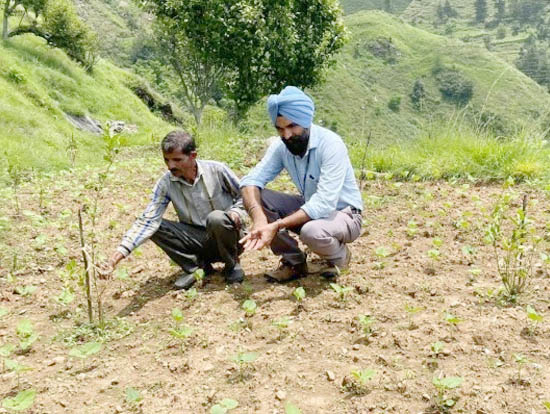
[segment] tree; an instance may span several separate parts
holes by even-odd
[[[480,23],[485,21],[487,16],[487,1],[485,0],[475,0],[474,7],[475,5],[475,18],[476,22]]]
[[[332,55],[343,46],[345,38],[341,9],[337,0],[221,0],[198,1],[178,0],[139,0],[146,9],[154,14],[157,18],[186,49],[199,64],[197,68],[210,67],[214,76],[222,78],[221,86],[225,96],[233,102],[234,118],[238,119],[261,97],[290,84],[302,87],[311,87],[322,79],[325,69],[332,61]],[[193,78],[183,79],[189,86]],[[187,87],[191,91],[197,91],[195,87]],[[210,82],[204,84],[209,88]]]
[[[97,59],[98,44],[96,35],[80,20],[72,3],[68,0],[5,0],[4,6],[3,39],[30,33],[45,39],[49,45],[63,49],[70,57],[79,62],[88,70],[92,68]],[[23,14],[19,26],[10,32],[7,19],[15,14],[17,10],[21,10]],[[32,17],[22,25],[24,16]]]
[[[410,95],[411,102],[412,102],[416,109],[421,110],[423,109],[423,105],[426,95],[426,93],[424,85],[420,79],[417,79],[414,84],[413,87],[412,91]]]
[[[534,36],[530,36],[523,46],[521,47],[516,65],[521,71],[541,85],[545,85],[550,86],[550,64],[548,60],[547,52],[543,46],[538,46]]]
[[[495,19],[499,22],[501,22],[505,17],[505,11],[506,7],[505,0],[494,0],[495,14]]]

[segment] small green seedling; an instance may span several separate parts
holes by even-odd
[[[463,255],[468,257],[469,256],[474,256],[476,253],[476,249],[473,247],[468,245],[464,245],[466,246],[463,246],[461,250],[462,250]]]
[[[217,404],[210,408],[210,414],[225,414],[229,411],[233,409],[238,407],[239,403],[235,400],[233,399],[225,398]]]
[[[75,297],[74,292],[71,288],[65,287],[64,287],[62,291],[55,299],[56,302],[63,306],[67,306],[69,304],[73,302]]]
[[[550,413],[550,401],[546,401],[542,402],[542,403],[545,408],[547,413]]]
[[[436,237],[437,238],[432,239],[432,245],[433,245],[435,249],[439,249],[443,244],[443,242],[440,238]]]
[[[285,317],[279,319],[272,322],[272,325],[276,327],[279,333],[278,338],[279,339],[281,339],[286,330],[289,326],[291,322],[290,318],[289,318],[285,316]]]
[[[4,398],[2,401],[2,405],[5,409],[17,411],[23,411],[29,409],[34,403],[36,391],[32,389],[28,389],[20,392],[13,398]]]
[[[38,339],[38,335],[34,331],[31,322],[27,319],[22,319],[18,324],[16,328],[16,333],[20,341],[20,347],[21,351],[25,353],[29,351],[33,343]]]
[[[516,383],[520,385],[524,382],[523,381],[521,377],[521,372],[523,365],[529,362],[529,361],[524,355],[515,353],[513,356],[515,361],[518,365],[518,371],[517,376]]]
[[[414,220],[410,220],[408,223],[407,228],[407,235],[412,238],[418,233],[418,225]]]
[[[351,379],[345,377],[342,384],[344,388],[348,391],[358,395],[365,394],[368,390],[368,384],[371,379],[375,376],[376,372],[375,370],[369,368],[369,369],[351,371]]]
[[[438,341],[431,344],[431,348],[432,352],[436,355],[440,354],[443,350],[444,349],[444,345],[442,342]]]
[[[341,286],[335,283],[330,283],[331,288],[338,294],[338,297],[341,302],[345,302],[347,294],[353,289],[350,287]]]
[[[376,257],[380,258],[380,259],[388,257],[391,253],[391,252],[388,248],[384,246],[379,246],[381,247],[376,248],[375,253]]]
[[[29,296],[33,294],[36,291],[37,287],[32,285],[28,285],[24,286],[18,286],[14,289],[16,293],[22,296]]]
[[[251,366],[252,363],[258,358],[258,354],[254,352],[240,352],[232,357],[232,360],[238,365],[239,371],[239,377],[242,381],[244,379],[245,373]]]
[[[406,313],[407,311],[408,319],[408,328],[411,330],[417,329],[418,325],[415,324],[412,319],[413,315],[425,309],[421,307],[416,307],[408,304],[408,303],[404,306]]]
[[[6,344],[0,347],[0,357],[9,357],[16,347],[12,344]]]
[[[198,285],[201,286],[202,286],[204,279],[205,274],[204,270],[199,268],[193,274]]]
[[[531,323],[528,329],[530,335],[535,335],[538,324],[542,322],[543,320],[543,316],[537,313],[535,309],[530,305],[527,305],[526,310],[527,315],[529,320],[531,321]]]
[[[463,377],[449,377],[439,378],[435,377],[432,379],[432,383],[437,391],[436,402],[435,402],[437,406],[441,412],[446,412],[450,409],[457,403],[458,397],[450,395],[448,395],[448,392],[461,386],[463,382]]]
[[[184,318],[182,310],[178,308],[173,308],[171,314],[172,318],[174,322],[174,326],[167,331],[172,336],[180,340],[184,340],[188,338],[193,333],[193,329],[182,323]]]
[[[305,299],[306,295],[305,289],[302,287],[297,287],[292,293],[295,298],[297,302],[301,304],[304,299]]]
[[[440,251],[437,249],[429,249],[427,253],[428,257],[435,261],[439,260],[441,255]]]
[[[172,319],[177,323],[179,323],[183,321],[183,313],[181,309],[177,308],[173,308],[171,312]]]
[[[102,344],[98,342],[90,342],[82,345],[73,347],[69,352],[69,356],[77,358],[83,360],[94,354],[98,353],[102,348]]]
[[[372,334],[373,331],[372,326],[375,321],[375,318],[369,315],[359,315],[358,318],[359,324],[361,328],[363,336],[368,339]]]
[[[453,326],[457,326],[462,320],[454,315],[448,312],[445,312],[444,317],[445,322],[446,322]]]
[[[20,375],[23,371],[24,372],[32,370],[32,368],[28,366],[20,364],[15,360],[13,360],[6,358],[3,360],[4,368],[10,371],[16,372],[18,385],[19,386]]]
[[[255,301],[251,299],[248,299],[243,302],[242,307],[242,308],[245,312],[246,317],[251,317],[256,313],[257,305]]]
[[[188,290],[187,290],[185,295],[188,299],[192,301],[193,300],[197,297],[198,293],[197,289],[196,288],[192,288]]]
[[[285,405],[285,414],[300,414],[302,413],[300,409],[297,406],[290,402],[287,402]]]
[[[143,400],[143,398],[139,391],[132,387],[127,387],[125,391],[125,399],[128,404],[135,405],[141,401]]]

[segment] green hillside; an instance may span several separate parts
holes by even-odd
[[[53,167],[67,167],[70,163],[68,153],[72,135],[76,141],[78,161],[84,163],[94,162],[98,157],[99,139],[97,135],[76,129],[66,118],[67,114],[78,116],[87,115],[105,125],[107,121],[118,120],[137,126],[137,132],[127,135],[129,145],[149,143],[153,134],[157,137],[172,127],[151,113],[147,107],[131,90],[130,86],[141,84],[141,80],[135,76],[114,66],[106,61],[101,61],[90,75],[60,50],[47,47],[43,41],[31,35],[26,35],[0,44],[0,131],[0,141],[3,158],[7,155],[11,162],[20,164],[25,168],[47,169]]]
[[[385,10],[389,9],[392,13],[396,13],[398,14],[405,10],[411,1],[412,0],[340,0],[343,9],[345,14],[350,14],[365,10]]]
[[[458,122],[489,123],[501,134],[505,130],[509,132],[545,118],[550,107],[550,95],[540,86],[513,67],[484,49],[474,45],[436,35],[408,25],[399,18],[379,11],[357,13],[347,17],[346,23],[351,33],[351,38],[342,53],[338,56],[336,65],[328,74],[326,83],[313,91],[318,108],[317,119],[338,130],[350,140],[372,134],[372,143],[386,143],[411,139],[419,131],[428,128],[431,122],[454,119]],[[442,98],[438,82],[433,74],[435,65],[457,70],[472,82],[474,89],[472,101],[465,107],[459,106]],[[425,106],[420,110],[414,107],[409,96],[417,78],[425,85],[426,95]],[[401,98],[399,108],[390,109],[388,104]]]

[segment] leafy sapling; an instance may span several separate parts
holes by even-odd
[[[31,322],[27,319],[22,319],[17,325],[16,329],[16,333],[19,339],[20,350],[23,354],[29,352],[31,348],[33,343],[38,339],[38,335],[34,331]]]
[[[168,333],[175,338],[184,341],[193,333],[193,329],[186,325],[182,323],[184,318],[181,309],[177,308],[173,308],[171,313],[172,319],[174,322],[173,327],[168,330]],[[185,343],[182,343],[182,351],[185,347]]]
[[[375,318],[369,315],[360,315],[357,317],[361,330],[362,334],[362,338],[368,341],[371,336],[372,336],[373,332],[373,328],[372,326],[375,321]]]
[[[252,363],[258,358],[258,354],[254,352],[240,352],[231,358],[238,366],[239,374],[239,378],[242,382],[245,378],[246,373],[252,368]]]
[[[248,299],[243,302],[242,307],[242,308],[245,312],[245,316],[250,318],[251,317],[256,313],[257,305],[255,301],[251,299]]]
[[[405,304],[404,308],[407,313],[408,317],[408,328],[409,330],[413,330],[418,328],[418,325],[414,323],[413,319],[412,318],[416,313],[421,312],[424,308],[420,307],[416,307],[407,303],[408,304]]]
[[[513,382],[514,382],[519,385],[527,385],[527,381],[523,380],[521,376],[521,372],[523,365],[529,362],[529,361],[524,355],[516,353],[513,354],[514,359],[518,366],[517,377]]]
[[[291,322],[290,318],[285,316],[285,317],[272,321],[272,325],[276,327],[278,332],[278,340],[282,339],[282,337],[286,334],[286,330],[287,330]]]
[[[354,394],[360,395],[364,394],[368,392],[368,384],[376,374],[375,370],[369,368],[367,369],[359,370],[355,370],[351,371],[351,377],[345,377],[342,384],[345,390]]]

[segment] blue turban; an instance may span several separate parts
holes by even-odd
[[[275,126],[277,116],[280,115],[304,128],[310,128],[313,118],[315,108],[312,99],[299,89],[293,86],[288,86],[283,89],[279,95],[270,95],[267,102],[269,115],[270,115],[272,122]]]

